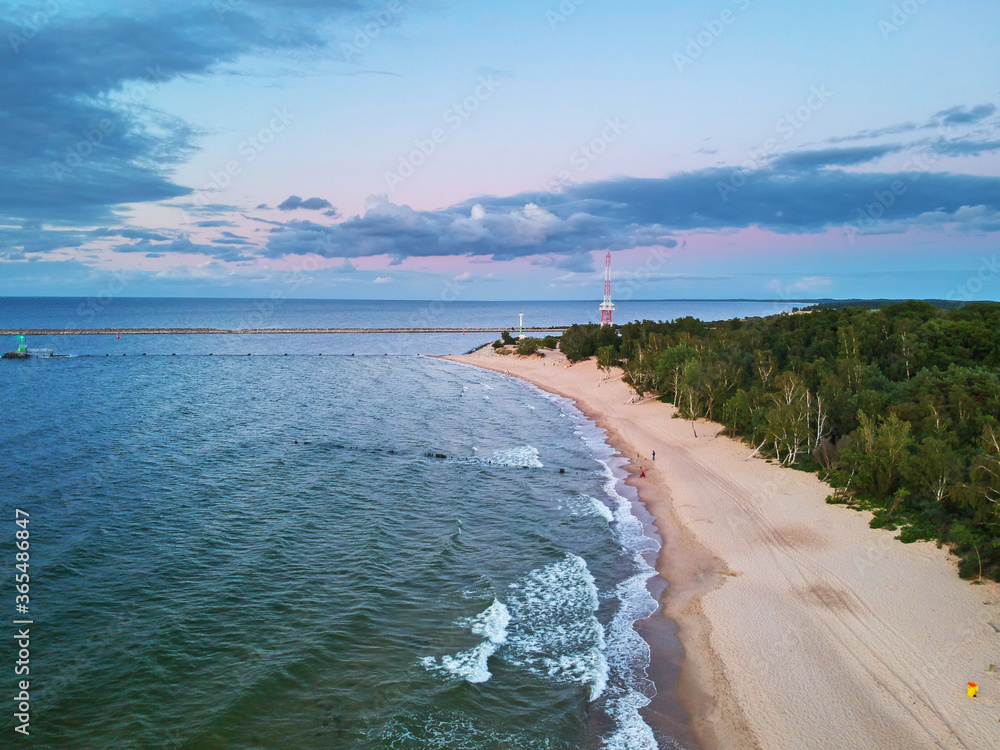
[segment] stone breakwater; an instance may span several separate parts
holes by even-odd
[[[63,329],[30,328],[20,329],[0,329],[0,336],[13,335],[105,335],[210,334],[216,335],[223,334],[237,335],[252,334],[346,334],[449,333],[499,333],[504,330],[511,331],[516,329],[509,326],[487,328],[432,327],[422,328],[265,328],[243,329],[191,328],[125,328]],[[543,332],[562,332],[569,326],[555,326],[553,327],[524,327],[523,331],[528,333]]]

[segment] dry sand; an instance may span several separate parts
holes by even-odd
[[[704,421],[692,422],[674,418],[674,408],[654,400],[635,403],[619,372],[605,380],[593,361],[570,365],[556,352],[543,357],[501,357],[486,349],[453,360],[508,373],[570,398],[607,433],[611,444],[633,462],[631,480],[665,538],[657,569],[670,583],[662,599],[666,616],[676,621],[684,650],[678,691],[702,748],[788,750],[965,748],[987,750],[1000,749],[1000,671],[1000,622],[1000,584],[974,585],[958,578],[954,559],[931,543],[901,544],[890,531],[869,529],[870,514],[824,503],[831,489],[814,476],[753,458],[749,447],[720,435],[721,425]],[[979,683],[979,697],[966,697],[966,682]],[[646,479],[638,479],[639,467],[646,467]]]

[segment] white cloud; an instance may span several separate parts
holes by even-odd
[[[1000,211],[992,207],[984,205],[962,206],[951,213],[941,210],[930,212],[926,212],[916,217],[915,222],[929,226],[938,225],[952,225],[957,228],[968,231],[996,231],[1000,224]]]
[[[467,271],[453,277],[452,280],[457,283],[466,283],[476,281],[490,281],[494,280],[494,273],[490,272],[485,274],[478,274]]]
[[[393,283],[393,278],[386,276],[381,276],[374,279],[373,283],[378,284],[386,284]]]

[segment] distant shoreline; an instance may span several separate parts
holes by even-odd
[[[651,398],[636,404],[618,369],[608,377],[591,361],[570,365],[560,353],[546,352],[544,357],[501,356],[486,346],[471,354],[444,358],[506,373],[568,398],[607,432],[608,442],[630,461],[628,484],[635,486],[664,540],[656,569],[670,583],[661,599],[664,615],[676,622],[684,653],[676,692],[703,750],[889,747],[940,748],[1000,747],[1000,673],[993,671],[1000,620],[1000,583],[972,586],[958,577],[953,557],[930,542],[901,545],[890,531],[869,529],[870,514],[824,503],[830,488],[816,477],[748,456],[752,449],[721,435],[721,424],[674,419],[674,407]],[[665,727],[655,702],[642,712],[650,725]],[[975,701],[965,696],[965,683],[976,680],[981,690]]]

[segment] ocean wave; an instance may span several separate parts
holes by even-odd
[[[582,493],[565,501],[562,509],[573,515],[598,515],[608,522],[618,544],[632,557],[632,574],[606,595],[619,601],[618,609],[604,629],[595,617],[599,597],[596,585],[582,558],[570,555],[565,561],[534,571],[510,586],[507,602],[512,618],[507,642],[498,656],[506,663],[519,664],[546,678],[590,684],[592,701],[603,697],[604,708],[616,725],[603,739],[604,747],[614,750],[654,750],[659,746],[651,728],[639,713],[656,694],[656,687],[647,675],[651,649],[635,629],[635,622],[653,615],[658,605],[647,588],[647,581],[657,573],[644,557],[660,549],[658,540],[647,535],[643,522],[634,514],[632,501],[619,492],[619,481],[610,465],[611,452],[604,434],[572,408],[566,410],[563,397],[541,392],[542,397],[559,407],[559,415],[576,421],[575,434],[589,446],[600,465],[603,495],[600,499]]]
[[[605,518],[610,524],[615,518],[614,514],[610,508],[595,497],[588,496],[595,515]]]
[[[643,524],[633,513],[631,501],[620,494],[617,490],[618,481],[608,464],[602,460],[598,461],[603,467],[602,474],[605,478],[603,488],[613,509],[614,519],[617,525],[616,531],[621,545],[628,550],[636,550],[642,552],[650,552],[657,551],[660,547],[659,543],[654,539],[647,536]]]
[[[595,580],[583,559],[570,553],[564,560],[535,570],[516,582],[509,585],[508,606],[511,616],[508,643],[503,655],[505,662],[525,668],[533,674],[564,682],[576,682],[590,686],[590,701],[596,700],[604,691],[608,677],[608,666],[604,651],[606,646],[603,628],[595,617],[599,602]]]
[[[634,628],[635,621],[650,617],[658,606],[646,587],[648,580],[657,574],[642,554],[660,549],[658,542],[646,535],[642,522],[633,514],[631,502],[617,491],[618,482],[607,462],[601,461],[605,480],[603,488],[613,507],[614,529],[620,545],[632,553],[634,574],[616,585],[615,594],[620,606],[607,628],[608,654],[611,677],[607,697],[607,712],[615,720],[616,728],[604,740],[604,747],[613,750],[656,750],[658,745],[651,729],[638,711],[649,704],[656,693],[655,686],[647,676],[651,655],[649,646]]]
[[[517,748],[521,750],[551,750],[554,746],[549,738],[532,737],[522,733],[500,731],[480,724],[465,716],[454,716],[436,714],[426,717],[412,717],[408,719],[394,719],[387,725],[369,733],[368,738],[377,742],[388,750],[470,750],[478,748]]]
[[[452,655],[444,655],[439,658],[431,657],[425,657],[420,660],[420,664],[430,671],[438,671],[467,681],[471,683],[480,683],[488,681],[492,676],[488,668],[488,660],[496,651],[498,645],[489,641],[485,641],[472,648]]]
[[[500,600],[495,599],[488,609],[474,617],[468,618],[460,623],[469,626],[473,633],[486,637],[490,642],[498,645],[504,643],[507,637],[507,627],[510,622],[510,614],[508,609]]]
[[[539,453],[537,449],[530,445],[526,445],[507,449],[494,451],[489,461],[494,464],[510,466],[541,468],[544,466],[539,459]]]
[[[572,682],[590,686],[589,701],[597,700],[605,690],[609,673],[604,629],[596,618],[599,598],[595,580],[583,559],[575,555],[568,555],[563,560],[534,570],[509,585],[506,605],[496,597],[488,609],[474,617],[462,619],[458,624],[487,639],[475,647],[452,655],[422,658],[420,662],[423,667],[475,683],[489,681],[488,659],[495,654],[507,664],[521,668],[533,675],[561,682]]]
[[[580,494],[568,498],[558,506],[559,510],[564,511],[571,516],[600,517],[610,524],[615,518],[614,513],[607,505],[595,497],[584,494]]]
[[[488,668],[488,660],[506,640],[510,616],[506,606],[495,598],[493,603],[483,612],[473,617],[460,620],[458,624],[468,628],[474,633],[487,639],[473,648],[451,655],[445,655],[438,658],[426,657],[420,659],[420,664],[430,671],[436,671],[465,680],[471,683],[480,683],[488,681],[492,675]]]
[[[639,710],[650,703],[650,699],[636,691],[608,701],[608,712],[615,720],[617,725],[615,731],[603,740],[603,747],[609,750],[658,750],[658,745],[651,728],[639,714]]]

